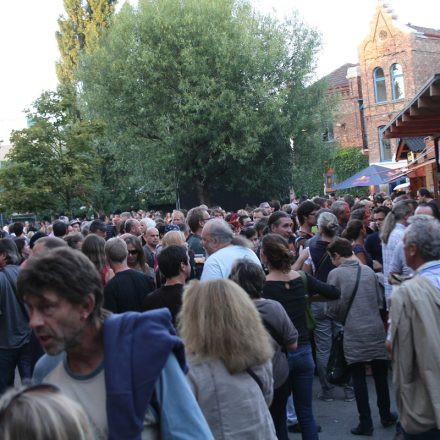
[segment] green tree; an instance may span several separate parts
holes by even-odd
[[[368,156],[364,155],[360,149],[356,147],[344,148],[341,147],[336,150],[331,162],[338,184],[339,183],[367,167],[369,164]],[[343,190],[344,193],[350,193],[355,195],[368,193],[368,188],[357,187],[359,188],[354,188]]]
[[[305,138],[301,131],[304,121],[320,118],[320,100],[307,88],[314,66],[314,59],[319,43],[318,35],[294,18],[284,22],[258,15],[245,0],[145,0],[135,9],[126,4],[101,39],[99,48],[82,58],[79,76],[83,109],[91,118],[99,118],[106,122],[107,137],[117,149],[119,173],[129,180],[129,191],[152,194],[184,187],[196,192],[200,202],[209,203],[211,190],[222,188],[248,194],[256,193],[263,197],[286,197],[291,185],[293,155],[290,138]]]
[[[64,92],[44,92],[33,104],[34,111],[27,111],[30,128],[12,132],[11,139],[13,146],[7,157],[8,161],[0,171],[0,202],[7,211],[38,212],[58,211],[62,210],[70,213],[82,205],[91,206],[94,200],[95,183],[98,175],[99,157],[96,158],[93,137],[103,129],[95,123],[80,120],[76,116],[74,97]]]
[[[98,43],[101,32],[109,25],[114,12],[116,0],[64,0],[64,6],[67,14],[67,18],[61,16],[58,20],[59,30],[56,34],[56,38],[58,43],[61,59],[56,65],[58,78],[62,84],[73,84],[75,81],[75,74],[81,52],[86,49],[90,54],[95,49]]]

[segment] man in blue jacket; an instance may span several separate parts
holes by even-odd
[[[90,261],[81,253],[69,248],[60,248],[31,259],[21,273],[17,283],[18,294],[28,306],[30,315],[30,324],[47,354],[38,363],[34,372],[35,383],[50,383],[59,387],[63,393],[80,403],[88,414],[97,439],[212,439],[212,435],[185,378],[185,361],[183,343],[175,334],[169,311],[165,309],[142,313],[130,312],[114,316],[101,308],[103,297],[100,276]]]

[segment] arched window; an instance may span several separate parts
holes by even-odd
[[[391,161],[392,159],[391,143],[390,139],[387,139],[383,138],[383,129],[386,127],[383,125],[378,127],[378,134],[380,153],[380,160],[381,162],[386,161]]]
[[[396,63],[391,66],[390,71],[391,82],[392,90],[392,99],[395,100],[403,99],[405,97],[404,86],[404,82],[403,71],[401,65]]]
[[[375,99],[377,103],[384,102],[388,101],[387,100],[387,96],[385,78],[383,69],[379,67],[376,67],[373,72],[374,85],[375,91]]]

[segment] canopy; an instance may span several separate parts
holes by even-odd
[[[332,189],[334,190],[338,190],[362,186],[370,186],[372,185],[377,186],[388,182],[392,178],[395,173],[395,171],[385,167],[377,165],[371,165],[364,169],[340,183],[335,185]]]

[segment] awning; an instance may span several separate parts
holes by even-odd
[[[376,165],[371,165],[340,183],[335,185],[332,189],[335,190],[348,189],[348,188],[364,186],[370,186],[372,185],[377,186],[385,183],[390,180],[391,177],[396,174],[396,170],[392,170],[388,168],[382,166]]]
[[[435,159],[434,158],[427,161],[417,165],[406,168],[405,171],[395,176],[391,179],[386,182],[386,183],[390,183],[395,180],[397,180],[397,179],[407,175],[412,172],[422,167],[435,163]]]
[[[410,186],[410,182],[406,182],[395,186],[393,190],[400,190],[408,188]]]
[[[440,136],[440,74],[436,74],[430,79],[412,101],[405,106],[383,130],[383,138],[415,138],[423,136],[431,136],[435,137]]]

